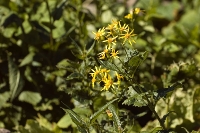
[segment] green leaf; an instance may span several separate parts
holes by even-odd
[[[118,115],[116,107],[112,104],[111,103],[108,107],[108,108],[111,112],[113,114],[113,118],[115,127],[115,131],[122,132],[122,130],[123,130],[121,126],[121,122]]]
[[[163,117],[161,120],[164,124],[166,120],[166,119],[169,115],[171,113],[177,113],[175,111],[171,111],[169,112],[165,115]]]
[[[117,100],[119,99],[117,98],[115,99],[114,99],[111,101],[107,103],[107,104],[102,107],[96,112],[92,115],[90,117],[90,123],[92,124],[103,111],[105,111],[106,108],[108,108],[108,106]]]
[[[82,55],[83,55],[83,52],[79,45],[75,42],[75,40],[70,37],[70,38],[72,41],[74,45],[78,51],[79,54]]]
[[[116,71],[120,73],[124,73],[124,69],[123,71],[120,67],[117,67],[117,65],[115,65],[109,61],[103,61],[98,59],[98,62],[104,67],[111,70]]]
[[[57,125],[61,128],[68,128],[71,124],[73,128],[74,126],[75,128],[75,125],[72,120],[69,114],[64,115],[58,122]]]
[[[82,74],[75,72],[73,73],[72,73],[68,76],[67,76],[66,80],[79,79],[84,78],[84,76]]]
[[[128,105],[132,105],[138,107],[147,106],[147,101],[142,97],[146,94],[144,93],[140,93],[142,94],[137,93],[132,87],[129,87],[128,93],[126,97],[128,98],[125,100],[124,101],[122,104]]]
[[[93,43],[87,51],[87,54],[88,56],[93,49],[95,45],[95,40]]]
[[[86,124],[81,118],[81,117],[72,110],[70,109],[62,109],[66,112],[69,113],[70,116],[72,120],[77,126],[80,132],[85,133],[87,133],[87,129],[88,131]]]
[[[39,125],[39,123],[34,120],[27,120],[26,124],[25,129],[28,129],[30,133],[54,133],[50,131],[50,130],[43,127]]]
[[[28,91],[23,91],[20,95],[19,97],[19,101],[26,102],[31,104],[35,106],[36,105],[40,102],[42,98],[40,94],[40,93]]]
[[[194,121],[198,123],[199,125],[200,123],[200,87],[196,88],[194,93],[193,100],[193,117]]]
[[[33,60],[34,55],[35,57],[35,53],[32,52],[28,54],[22,61],[19,66],[20,67],[24,66],[25,65],[30,64]]]
[[[5,105],[7,101],[10,97],[10,92],[6,91],[8,92],[0,93],[0,102],[1,100],[0,105],[0,109]]]
[[[24,85],[24,81],[21,76],[20,71],[19,71],[17,66],[16,65],[13,61],[11,57],[9,55],[8,57],[8,61],[9,77],[9,81],[10,89],[11,97],[10,95],[11,102],[17,95],[18,97],[18,95],[22,89]]]

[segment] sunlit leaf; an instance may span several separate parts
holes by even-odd
[[[20,101],[29,103],[33,105],[37,105],[41,100],[42,98],[40,94],[40,93],[28,91],[24,91],[19,95],[19,99]]]
[[[8,56],[8,60],[9,76],[9,82],[10,88],[11,98],[10,96],[11,101],[20,93],[24,85],[24,80],[22,78],[20,71],[19,72],[18,68],[10,56]]]

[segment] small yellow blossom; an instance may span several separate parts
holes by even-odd
[[[96,76],[97,75],[101,72],[101,67],[100,65],[99,70],[95,65],[95,70],[93,69],[91,69],[93,73],[90,73],[90,74],[94,79]]]
[[[112,52],[110,53],[111,55],[111,57],[116,58],[120,58],[117,56],[119,53],[117,50],[115,53],[115,49],[112,49]]]
[[[119,22],[118,26],[119,24],[118,30],[119,28],[120,33],[125,32],[127,32],[128,28],[128,26],[129,25],[125,24],[122,26],[120,22]]]
[[[138,13],[142,10],[139,8],[135,8],[134,10],[134,14],[140,14]]]
[[[105,59],[106,58],[106,54],[107,54],[109,50],[108,51],[107,45],[103,52],[99,53],[98,56],[99,54],[99,59]]]
[[[129,30],[129,28],[126,34],[122,34],[123,36],[119,38],[124,39],[123,43],[124,45],[127,40],[131,46],[133,41],[134,44],[135,42],[136,44],[135,40],[134,40],[131,38],[137,34],[133,34],[133,30],[134,31],[133,29],[130,33]]]
[[[110,110],[106,110],[106,112],[109,118],[110,116],[110,118],[113,117],[113,115],[111,111]]]
[[[130,19],[134,18],[132,17],[134,16],[130,13],[126,15],[125,18]]]
[[[114,83],[110,75],[106,73],[103,79],[101,80],[104,82],[104,86],[102,90],[102,91],[105,90],[107,91],[107,89],[108,91],[111,86],[114,88],[113,83],[114,85]]]
[[[106,38],[108,39],[103,41],[103,42],[107,42],[108,46],[108,49],[110,49],[112,44],[116,45],[116,40],[117,36],[113,37]]]
[[[119,74],[116,72],[117,82],[118,85],[120,85],[121,81],[122,78],[123,80],[123,76]]]
[[[103,29],[99,29],[96,33],[94,32],[92,33],[96,35],[95,36],[94,39],[98,41],[103,37],[104,34],[105,36],[105,28],[101,28]]]

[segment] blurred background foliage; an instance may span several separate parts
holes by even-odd
[[[109,23],[114,19],[129,21],[123,18],[133,8],[138,7],[143,10],[134,21],[133,26],[137,35],[137,43],[133,46],[140,51],[147,51],[150,53],[148,58],[139,68],[140,71],[135,76],[138,82],[142,83],[146,86],[158,89],[167,87],[176,81],[184,80],[184,87],[175,91],[170,97],[164,100],[159,100],[156,108],[160,115],[165,115],[170,109],[179,113],[170,113],[170,123],[169,127],[179,132],[185,131],[180,127],[184,127],[190,131],[200,129],[200,113],[199,109],[200,101],[200,75],[199,71],[200,59],[200,0],[151,0],[100,0],[1,0],[0,3],[0,105],[0,127],[8,129],[12,131],[16,130],[20,132],[29,133],[33,133],[38,132],[42,133],[77,132],[76,126],[60,107],[64,107],[64,103],[73,108],[75,112],[87,116],[108,100],[109,96],[104,99],[89,95],[91,87],[89,74],[90,70],[95,64],[96,53],[103,48],[95,44],[92,31],[96,31]],[[119,107],[128,110],[133,114],[136,115],[132,132],[136,132],[150,129],[156,125],[154,118],[147,108],[141,108],[126,106],[119,103]],[[68,69],[58,69],[63,67]]]

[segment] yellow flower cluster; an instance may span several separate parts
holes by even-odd
[[[125,24],[122,25],[121,21],[113,20],[111,24],[110,24],[106,27],[104,27],[100,29],[96,32],[93,32],[94,36],[95,35],[94,39],[99,42],[103,42],[101,43],[105,44],[105,48],[104,48],[103,52],[99,53],[99,59],[105,59],[110,57],[115,59],[116,58],[120,58],[118,57],[119,51],[115,50],[116,45],[120,43],[123,45],[127,42],[131,45],[136,42],[135,41],[133,38],[136,34],[134,34],[134,30],[130,30],[130,29],[129,25]]]
[[[93,69],[92,68],[92,73],[89,74],[92,76],[92,85],[93,89],[94,87],[95,82],[99,82],[97,83],[103,82],[104,86],[102,89],[102,91],[105,90],[109,90],[110,87],[115,88],[115,85],[118,85],[119,86],[121,82],[121,79],[123,79],[123,76],[119,74],[118,75],[117,71],[115,77],[117,78],[117,82],[114,82],[114,81],[109,72],[110,72],[110,70],[103,68],[101,68],[101,65],[99,68],[95,66],[95,70]]]
[[[125,16],[126,19],[130,19],[130,21],[133,17],[133,15],[135,15],[139,14],[142,10],[139,8],[135,8],[134,10],[130,11],[130,13]]]
[[[105,45],[104,50],[98,54],[100,60],[101,59],[113,58],[114,59],[119,58],[119,50],[118,52],[115,48],[120,45],[118,44],[124,45],[127,43],[131,45],[134,43],[136,43],[134,39],[132,38],[137,34],[134,34],[134,30],[130,28],[128,24],[124,24],[120,21],[114,20],[112,20],[112,23],[107,25],[107,26],[100,29],[96,32],[93,32],[94,36],[94,39],[98,42]],[[103,86],[102,90],[109,90],[110,87],[115,88],[115,85],[119,85],[117,86],[119,87],[121,83],[121,79],[124,77],[116,72],[115,76],[113,78],[110,74],[110,70],[108,70],[104,68],[99,67],[95,67],[95,71],[94,69],[90,69],[92,70],[92,73],[89,74],[92,76],[92,87],[94,87],[95,83],[98,82],[98,83],[103,82],[104,84],[104,88]],[[131,13],[126,16],[124,17],[132,20],[133,14],[137,14],[141,11],[140,8],[135,8]],[[114,79],[118,80],[115,82],[112,80]]]

